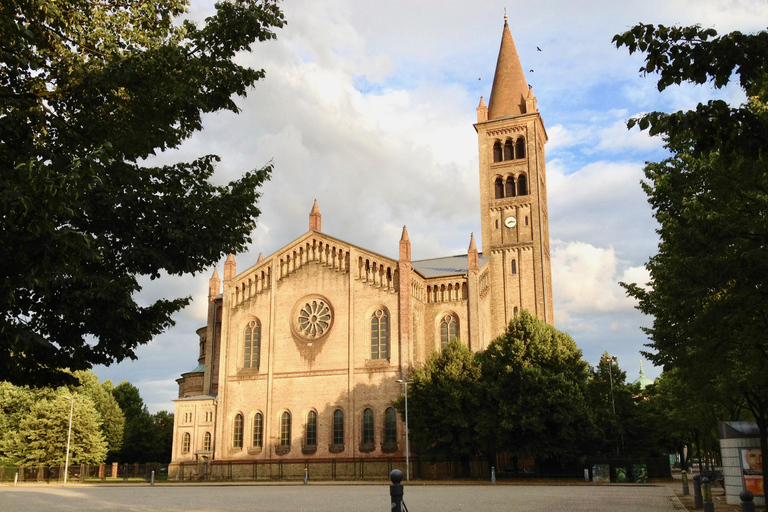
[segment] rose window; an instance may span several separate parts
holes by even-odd
[[[324,298],[317,296],[312,296],[302,300],[295,306],[292,325],[294,334],[303,339],[310,342],[318,340],[324,337],[330,330],[333,320],[333,312],[329,302]]]

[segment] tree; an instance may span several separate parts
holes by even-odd
[[[231,0],[218,3],[216,13],[199,26],[179,19],[188,5],[185,0],[168,0],[95,2],[86,0],[10,0],[0,3],[0,217],[0,374],[11,382],[23,384],[75,383],[73,376],[59,369],[82,370],[136,356],[134,350],[173,323],[171,316],[190,301],[183,297],[141,305],[134,299],[141,288],[136,276],[194,273],[218,261],[224,253],[241,251],[247,244],[257,216],[258,186],[267,178],[272,165],[245,174],[241,179],[220,187],[209,182],[217,157],[210,155],[188,162],[156,167],[150,157],[160,151],[175,148],[202,126],[202,114],[224,110],[239,111],[231,96],[244,94],[265,72],[237,65],[234,57],[257,41],[273,39],[285,20],[275,0]]]
[[[53,399],[41,399],[33,405],[29,414],[20,422],[18,430],[3,438],[0,448],[8,462],[19,465],[61,465],[65,464],[70,410],[73,407],[69,460],[71,464],[98,464],[104,462],[107,451],[107,444],[101,432],[99,415],[92,400],[85,396],[77,396],[72,407],[70,400],[65,399],[65,392],[63,388]]]
[[[141,397],[138,388],[126,381],[123,381],[111,391],[126,417],[122,448],[114,457],[121,462],[169,462],[172,448],[173,428],[173,414],[163,411],[154,414],[150,414]]]
[[[580,351],[571,337],[524,310],[511,321],[504,334],[495,339],[481,355],[482,379],[485,390],[480,418],[481,437],[494,443],[486,448],[486,455],[495,455],[495,448],[516,457],[561,458],[579,454],[595,435],[594,425],[585,396],[588,373]]]
[[[419,449],[419,455],[427,460],[460,459],[463,476],[470,476],[470,459],[479,452],[481,445],[477,437],[474,424],[481,402],[479,381],[480,369],[476,354],[455,338],[440,352],[433,352],[427,359],[422,367],[414,369],[411,375],[413,381],[409,395],[409,427],[410,439]],[[404,415],[404,398],[400,397],[394,404],[400,413]]]
[[[125,417],[117,401],[112,394],[113,384],[108,380],[100,384],[97,376],[90,371],[78,371],[73,373],[80,382],[79,386],[72,387],[71,391],[77,394],[86,396],[92,400],[99,415],[101,424],[100,429],[107,443],[109,454],[113,454],[120,450],[123,440],[123,434],[125,422]]]
[[[641,73],[658,73],[658,90],[686,82],[723,87],[735,78],[747,97],[747,103],[734,107],[721,100],[712,100],[691,110],[672,113],[653,112],[629,121],[629,127],[637,125],[652,135],[661,135],[672,156],[660,162],[646,164],[644,188],[659,225],[659,252],[646,264],[652,278],[646,287],[624,283],[629,295],[639,299],[639,309],[653,318],[653,326],[647,329],[653,351],[646,356],[667,369],[678,368],[696,390],[723,386],[743,397],[759,428],[763,453],[768,453],[768,257],[768,163],[765,153],[768,143],[768,31],[747,35],[737,32],[719,36],[712,28],[639,25],[613,38],[617,47],[626,46],[631,54],[637,50],[646,54]],[[768,482],[768,466],[763,467],[763,479]]]
[[[619,365],[605,352],[602,356],[596,368],[590,369],[586,393],[597,427],[602,430],[601,438],[605,444],[597,449],[606,454],[610,453],[627,455],[625,445],[627,438],[625,425],[631,424],[635,416],[635,403],[632,397],[634,391],[626,384],[626,372],[620,369]]]

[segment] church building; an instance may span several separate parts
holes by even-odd
[[[534,93],[527,83],[505,16],[501,44],[488,106],[481,96],[475,126],[478,137],[480,198],[481,253],[470,235],[466,254],[414,261],[408,231],[404,226],[400,240],[391,244],[395,258],[370,251],[323,232],[317,201],[309,213],[308,230],[289,244],[239,272],[233,254],[224,263],[223,280],[215,269],[209,283],[207,324],[199,329],[199,365],[179,378],[179,397],[175,402],[173,453],[169,477],[196,464],[201,475],[210,462],[298,461],[406,457],[405,426],[390,403],[401,394],[412,369],[457,337],[474,351],[483,350],[523,308],[553,325],[553,310],[544,145],[548,139]]]

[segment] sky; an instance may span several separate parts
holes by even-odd
[[[215,113],[204,118],[204,128],[179,148],[157,156],[157,163],[187,161],[209,153],[222,157],[212,181],[222,185],[272,161],[275,169],[258,204],[261,212],[249,251],[236,255],[238,274],[306,232],[313,200],[318,200],[325,234],[396,259],[402,226],[408,226],[414,260],[466,253],[471,233],[480,236],[479,182],[475,110],[482,95],[488,102],[502,31],[505,6],[520,60],[535,94],[548,136],[546,154],[555,326],[573,337],[587,362],[595,366],[604,352],[616,356],[630,383],[638,377],[641,361],[650,379],[661,373],[640,355],[648,340],[640,328],[651,324],[617,283],[649,281],[644,264],[657,251],[656,224],[640,185],[644,163],[667,157],[662,141],[626,127],[626,119],[645,112],[685,110],[716,97],[737,105],[745,100],[738,86],[715,91],[710,85],[672,87],[659,94],[654,76],[641,76],[642,56],[615,47],[611,38],[638,23],[713,26],[719,33],[763,31],[768,15],[767,0],[606,0],[513,2],[497,0],[385,0],[287,0],[281,3],[287,22],[275,41],[259,43],[236,59],[241,64],[266,70],[266,77],[237,102],[241,113]],[[176,325],[136,351],[137,360],[93,368],[101,380],[128,381],[137,386],[150,411],[172,410],[179,376],[197,366],[198,338],[194,332],[206,322],[208,279],[214,267],[194,276],[144,279],[137,300],[144,305],[160,298],[193,297],[192,304],[174,316]],[[201,22],[215,11],[211,0],[191,0],[188,17]]]

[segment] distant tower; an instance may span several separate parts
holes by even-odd
[[[528,86],[505,15],[503,34],[490,98],[487,108],[483,97],[477,109],[477,122],[474,126],[478,134],[481,215],[482,257],[490,258],[491,306],[491,332],[482,333],[485,343],[502,332],[517,311],[527,309],[550,324],[554,324],[544,149],[547,136],[532,88]]]

